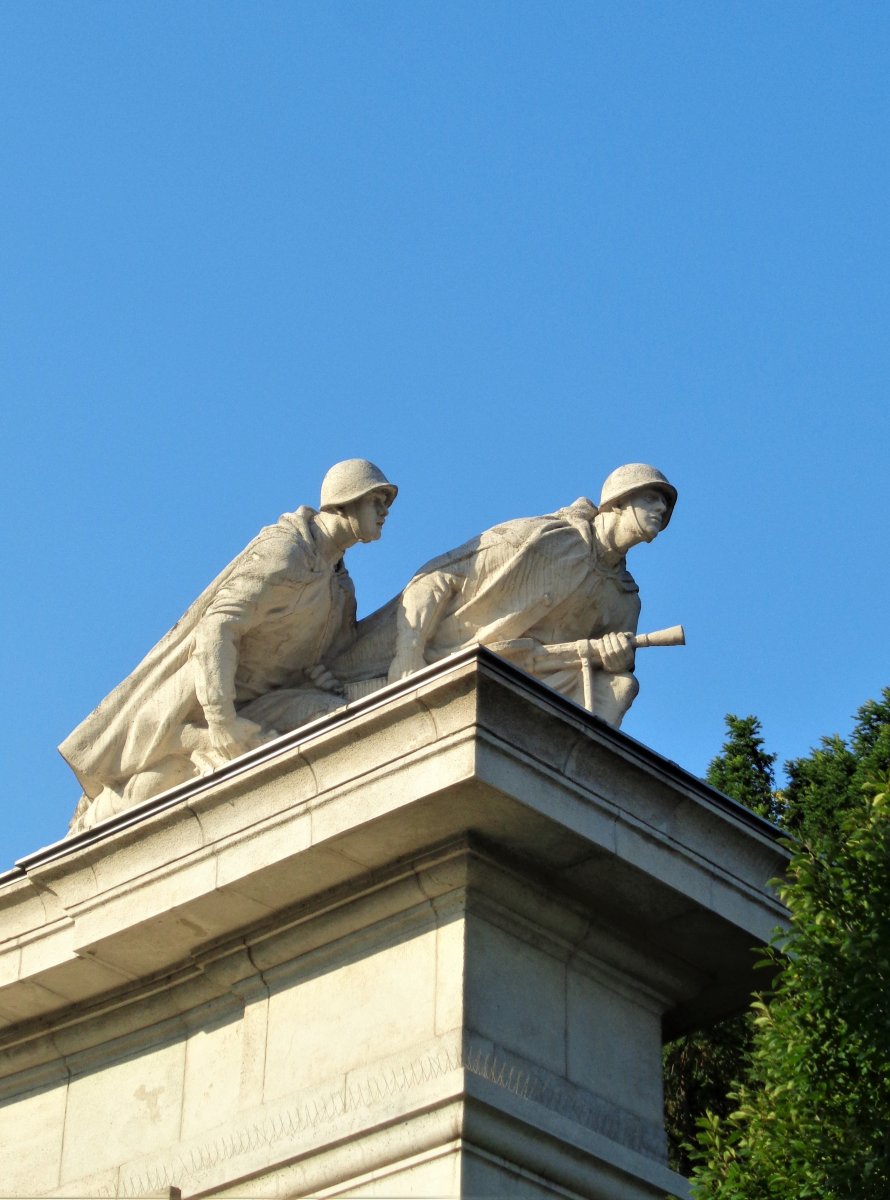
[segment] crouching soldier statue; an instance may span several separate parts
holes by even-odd
[[[133,671],[59,747],[85,791],[72,820],[73,833],[188,779],[198,776],[277,735],[347,703],[339,682],[327,667],[331,659],[350,645],[356,635],[356,605],[352,582],[343,562],[344,552],[356,543],[378,540],[397,489],[372,462],[354,458],[334,465],[323,479],[319,511],[304,505],[263,530],[208,587],[173,628]]]
[[[626,567],[626,553],[640,542],[650,542],[669,524],[678,493],[661,472],[646,464],[628,464],[612,472],[605,481],[598,507],[584,497],[553,514],[509,521],[428,562],[391,603],[358,624],[358,641],[334,662],[338,675],[347,680],[396,680],[471,644],[486,644],[617,728],[638,692],[634,671],[636,646],[680,644],[683,636],[681,627],[638,638],[639,589]]]

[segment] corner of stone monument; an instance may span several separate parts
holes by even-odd
[[[753,948],[767,940],[784,913],[768,884],[786,864],[775,828],[503,658],[475,645],[363,696],[22,859],[0,881],[0,1015],[2,1046],[0,1180],[9,1197],[441,1197],[506,1196],[638,1200],[686,1195],[686,1182],[667,1168],[660,1052],[664,1038],[745,1006],[752,988]]]

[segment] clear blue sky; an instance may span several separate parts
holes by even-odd
[[[651,461],[677,484],[681,496],[669,531],[632,555],[647,629],[684,622],[688,648],[640,653],[641,692],[625,730],[698,774],[721,745],[724,712],[757,713],[780,760],[803,753],[824,733],[849,731],[853,711],[887,684],[890,316],[890,7],[885,3],[400,2],[7,2],[0,7],[0,368],[4,401],[3,794],[0,867],[63,835],[79,789],[54,747],[135,664],[257,528],[316,496],[323,471],[340,457],[370,456],[402,487],[382,542],[350,552],[362,613],[396,593],[420,563],[501,519],[549,511],[599,487],[619,462]]]

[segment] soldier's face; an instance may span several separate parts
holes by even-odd
[[[618,543],[629,547],[642,541],[652,541],[662,529],[668,505],[666,498],[660,490],[654,488],[641,490],[632,494],[618,512]]]
[[[632,495],[629,499],[628,505],[633,508],[637,522],[642,530],[653,537],[661,530],[667,510],[667,501],[663,493],[656,489],[646,489]]]
[[[352,507],[352,516],[356,530],[362,542],[371,542],[380,538],[384,522],[388,514],[389,506],[386,493],[379,491],[373,491],[356,501]]]

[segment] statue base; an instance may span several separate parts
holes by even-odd
[[[661,1039],[744,1006],[754,983],[752,947],[766,940],[784,912],[767,886],[786,862],[772,826],[483,649],[455,656],[84,833],[31,855],[0,879],[0,1015],[3,1195],[18,1197],[391,1197],[552,1196],[640,1200],[685,1195],[686,1184],[666,1166],[661,1077]]]

